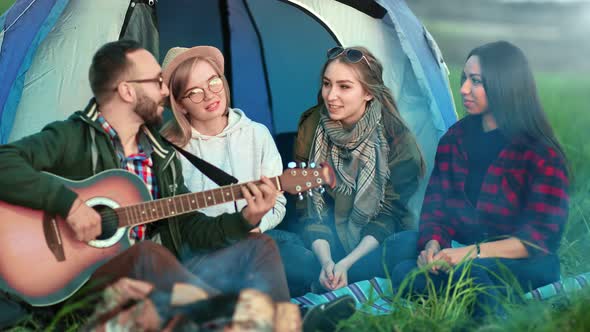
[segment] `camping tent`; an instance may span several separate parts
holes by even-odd
[[[232,90],[232,104],[242,109],[253,119],[264,124],[276,135],[295,131],[300,114],[315,103],[319,86],[319,74],[327,49],[335,45],[362,45],[367,47],[384,63],[384,81],[392,89],[401,113],[415,134],[430,167],[438,139],[457,118],[449,89],[447,68],[434,41],[403,0],[209,0],[205,1],[171,0],[156,2],[152,0],[123,1],[118,0],[85,1],[79,0],[18,0],[0,19],[3,30],[0,36],[0,143],[11,141],[37,131],[50,121],[66,118],[71,112],[82,107],[91,95],[87,79],[87,72],[92,55],[102,43],[120,38],[135,38],[161,60],[169,48],[175,46],[211,45],[221,48],[226,57],[227,74]]]

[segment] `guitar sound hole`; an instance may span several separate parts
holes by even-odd
[[[114,210],[108,206],[102,205],[99,205],[92,207],[97,211],[101,217],[102,229],[102,233],[95,239],[100,240],[104,240],[108,239],[114,235],[119,227],[119,221],[117,216]]]

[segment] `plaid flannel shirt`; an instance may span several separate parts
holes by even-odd
[[[565,162],[555,150],[542,143],[528,139],[515,139],[508,143],[489,167],[483,181],[477,204],[473,204],[468,200],[464,190],[466,178],[469,172],[463,137],[466,126],[472,121],[469,116],[451,127],[439,142],[434,167],[427,190],[421,213],[418,251],[430,240],[437,240],[443,248],[450,247],[451,240],[466,244],[485,241],[492,241],[512,237],[520,239],[527,247],[530,256],[541,254],[556,253],[568,214],[569,197],[567,192],[569,184]]]
[[[109,136],[110,137],[120,162],[120,167],[129,171],[139,176],[149,189],[153,199],[159,198],[159,194],[155,175],[152,168],[153,166],[153,162],[151,156],[152,148],[147,138],[141,132],[138,144],[138,153],[129,156],[125,156],[120,140],[116,132],[101,114],[98,115],[98,120],[102,127]],[[131,238],[138,240],[143,240],[145,237],[146,225],[140,225],[132,228],[131,233]]]

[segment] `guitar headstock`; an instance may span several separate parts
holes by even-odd
[[[333,189],[336,184],[336,177],[331,167],[326,163],[321,163],[319,167],[303,168],[290,168],[284,171],[280,177],[281,188],[282,190],[291,194],[298,194],[326,185]]]

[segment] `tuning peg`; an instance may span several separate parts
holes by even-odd
[[[309,190],[308,191],[308,196],[311,196],[309,197],[313,196],[313,190],[311,189]]]
[[[320,186],[318,189],[318,190],[320,194],[324,194],[326,190],[325,189],[323,186]]]
[[[287,167],[290,169],[296,168],[297,165],[296,162],[292,161],[288,163]]]
[[[307,164],[304,162],[300,162],[300,168],[306,168]]]
[[[315,168],[316,166],[315,162],[311,162],[309,165],[310,168]]]
[[[301,192],[297,194],[297,197],[299,201],[302,201],[304,198]]]

